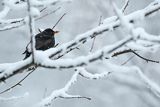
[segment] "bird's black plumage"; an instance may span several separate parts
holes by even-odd
[[[47,29],[46,29],[35,36],[35,43],[36,41],[35,46],[36,50],[40,50],[44,51],[55,46],[55,38],[54,37],[55,33],[58,33],[58,31],[53,31],[53,30],[49,28]],[[31,53],[28,48],[28,44],[25,51],[23,54],[25,54],[25,58],[24,59],[28,58],[31,54]]]

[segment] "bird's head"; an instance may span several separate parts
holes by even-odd
[[[56,36],[54,35],[60,32],[59,31],[55,31],[49,28],[48,28],[43,31],[46,35]]]

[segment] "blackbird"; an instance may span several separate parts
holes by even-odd
[[[50,48],[55,47],[55,37],[54,39],[55,34],[59,32],[60,31],[55,31],[49,28],[48,28],[43,31],[39,33],[35,36],[35,40],[36,44],[35,42],[35,48],[36,50],[40,50],[44,51]],[[31,54],[31,51],[28,46],[29,46],[30,42],[29,43],[26,47],[26,49],[23,54],[25,54],[25,58],[24,59],[28,58]]]

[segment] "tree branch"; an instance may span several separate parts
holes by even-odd
[[[27,0],[28,12],[29,20],[29,24],[28,22],[30,35],[31,40],[30,38],[31,42],[30,41],[31,44],[31,46],[32,58],[33,63],[35,59],[34,60],[35,52],[35,42],[34,29],[34,20],[32,16],[31,11],[32,11],[31,8],[30,0]]]
[[[3,91],[0,92],[0,94],[2,94],[9,91],[14,88],[18,86],[19,86],[23,85],[21,83],[30,75],[36,70],[34,69],[31,71],[23,78],[17,83],[12,86],[8,88]]]
[[[114,57],[124,54],[128,53],[132,53],[139,57],[140,58],[146,61],[146,62],[150,62],[159,63],[159,61],[152,60],[144,57],[135,52],[134,50],[130,49],[125,49],[127,50],[119,51],[120,52],[116,52],[111,56]]]

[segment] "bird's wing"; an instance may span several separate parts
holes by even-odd
[[[49,44],[52,44],[53,40],[52,42],[52,39],[45,39],[47,40],[43,39],[44,40],[40,39],[42,40],[36,40],[36,49],[39,50],[44,50],[49,49],[47,48],[51,45]]]
[[[46,40],[51,39],[52,36],[45,35],[39,34],[38,33],[35,37],[36,41],[39,40]]]

